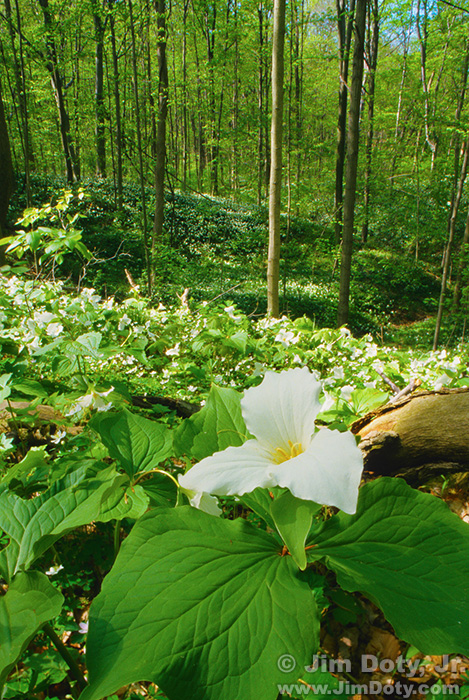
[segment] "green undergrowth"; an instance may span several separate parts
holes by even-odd
[[[233,201],[181,192],[166,194],[164,238],[156,242],[154,259],[155,289],[153,303],[171,304],[187,287],[194,302],[231,299],[244,313],[257,318],[265,314],[267,304],[265,286],[268,230],[267,211],[264,207],[243,206]],[[146,294],[146,279],[140,189],[135,185],[125,184],[122,212],[117,211],[113,185],[105,181],[85,181],[82,185],[85,197],[70,204],[70,215],[78,214],[77,226],[82,232],[83,242],[94,256],[85,263],[69,256],[55,273],[95,289],[102,295],[111,295],[122,301],[128,294],[130,281]],[[401,334],[394,332],[394,326],[409,324],[434,315],[439,293],[439,280],[430,263],[415,262],[412,252],[371,247],[360,250],[357,242],[352,268],[350,328],[357,335],[372,334],[390,342],[412,343],[411,331]],[[296,217],[288,225],[287,218],[282,216],[282,257],[280,267],[280,303],[282,312],[294,318],[306,315],[319,327],[335,326],[338,296],[340,251],[335,247],[331,226]],[[58,180],[38,178],[34,185],[34,206],[58,199],[60,191]],[[12,220],[21,214],[25,194],[18,188],[11,210]],[[150,229],[154,200],[153,191],[148,187],[146,195]],[[451,343],[456,344],[461,335],[458,329],[453,332]],[[423,335],[418,331],[419,345]]]

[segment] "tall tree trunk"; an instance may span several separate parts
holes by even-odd
[[[295,37],[295,48],[296,58],[294,66],[295,88],[295,108],[296,112],[295,133],[296,175],[296,205],[295,207],[296,215],[299,216],[300,210],[300,185],[302,178],[302,155],[303,151],[301,142],[302,140],[303,116],[303,76],[304,68],[303,57],[304,45],[305,23],[305,1],[301,0],[301,12],[299,18],[297,11]]]
[[[430,124],[430,104],[429,85],[427,79],[427,52],[428,30],[428,17],[427,0],[417,0],[416,28],[420,46],[421,68],[421,81],[424,99],[424,115],[425,137],[426,142],[430,149],[432,154],[432,169],[433,171],[436,156],[437,146],[437,142],[436,137],[433,133]],[[423,6],[423,21],[420,20],[421,12],[421,3]]]
[[[409,49],[413,30],[413,0],[412,1],[410,11],[410,26],[407,32],[404,33],[403,46],[402,53],[403,61],[397,108],[394,138],[394,152],[391,163],[391,169],[390,182],[391,192],[394,185],[394,180],[396,168],[398,148],[397,147],[399,142],[402,138],[401,121],[402,105],[402,101],[407,73]]]
[[[452,138],[451,146],[454,141],[454,181],[452,203],[454,200],[454,194],[456,191],[456,184],[459,167],[460,151],[460,145],[461,115],[465,100],[467,88],[467,83],[469,67],[469,42],[466,42],[466,49],[462,69],[462,76],[461,87],[455,115],[455,123],[456,131]],[[456,310],[460,307],[462,284],[462,276],[466,261],[467,247],[469,240],[469,212],[468,214],[464,234],[459,253],[459,257],[453,299],[453,305]]]
[[[184,0],[183,7],[183,25],[182,48],[182,142],[182,155],[183,161],[182,188],[184,192],[187,188],[189,152],[189,132],[188,123],[187,100],[188,99],[187,92],[187,15],[189,4],[189,0]]]
[[[155,209],[153,227],[153,233],[152,252],[154,249],[156,241],[161,242],[163,229],[164,213],[164,194],[166,151],[166,125],[168,94],[168,74],[166,52],[166,13],[165,0],[155,0],[155,7],[157,14],[158,46],[157,50],[159,74],[158,97],[158,113],[156,147],[156,164],[154,176],[155,188]]]
[[[265,167],[264,162],[264,79],[264,33],[263,26],[264,12],[263,3],[258,4],[259,35],[259,52],[258,75],[258,172],[257,195],[257,204],[260,205],[262,201],[264,172]]]
[[[469,135],[467,135],[462,150],[463,156],[456,195],[453,201],[448,223],[448,235],[447,242],[444,254],[442,278],[440,296],[437,315],[433,345],[433,350],[437,349],[441,327],[444,302],[448,277],[450,268],[451,254],[454,237],[457,216],[467,174],[469,150]]]
[[[203,189],[204,177],[204,171],[207,159],[207,151],[205,145],[204,131],[205,122],[204,124],[202,105],[202,92],[201,85],[200,68],[196,37],[194,34],[194,42],[197,82],[197,122],[193,115],[194,140],[197,145],[197,183],[199,192]]]
[[[24,65],[23,38],[18,1],[15,2],[16,26],[19,39],[19,57],[16,47],[15,29],[13,23],[11,3],[10,0],[5,0],[5,15],[8,25],[13,57],[13,64],[15,83],[19,108],[21,129],[20,130],[23,153],[25,174],[26,195],[28,207],[30,206],[31,200],[30,174],[32,161],[32,155],[31,138],[30,134]]]
[[[347,0],[336,0],[338,29],[340,81],[339,88],[339,104],[337,128],[336,164],[335,179],[335,199],[334,203],[335,225],[335,236],[336,244],[339,244],[342,237],[343,217],[343,182],[346,151],[347,125],[348,77],[350,49],[354,19],[355,5],[355,0],[350,0],[350,6],[347,5]]]
[[[212,4],[207,4],[204,20],[204,32],[206,40],[207,54],[207,60],[209,79],[209,107],[210,129],[210,142],[208,150],[208,158],[210,166],[210,175],[211,191],[212,195],[218,195],[218,157],[216,96],[215,95],[215,68],[214,64],[215,54],[217,8],[215,0]]]
[[[461,303],[463,284],[463,273],[467,265],[469,248],[469,209],[468,211],[465,226],[464,236],[459,251],[459,258],[456,279],[453,297],[453,306],[455,310],[459,310]]]
[[[135,107],[137,138],[139,173],[140,186],[142,203],[143,234],[145,250],[145,255],[147,274],[148,293],[151,297],[153,289],[153,274],[151,261],[146,204],[144,170],[142,148],[142,138],[140,126],[140,115],[139,108],[140,104],[138,88],[138,81],[137,62],[135,32],[135,28],[133,18],[133,13],[132,0],[128,0],[129,18],[131,34],[132,54],[132,65]]]
[[[104,85],[104,64],[103,60],[104,52],[104,40],[105,24],[102,17],[99,5],[98,0],[92,0],[92,9],[94,26],[95,42],[95,114],[96,124],[95,128],[96,142],[96,175],[102,178],[106,178],[106,149],[105,126]]]
[[[115,137],[117,170],[116,176],[117,194],[117,206],[119,211],[122,211],[123,205],[123,179],[122,156],[122,130],[121,117],[120,94],[120,82],[118,57],[116,41],[115,22],[115,0],[108,0],[110,12],[109,16],[111,37],[113,72],[114,106],[115,110]]]
[[[4,237],[6,233],[5,229],[8,209],[10,199],[14,186],[14,176],[9,137],[5,116],[2,95],[2,87],[0,81],[0,162],[2,166],[0,169],[0,237]],[[4,250],[0,246],[0,265],[4,264]]]
[[[272,55],[272,110],[271,133],[271,158],[269,204],[269,239],[267,277],[267,311],[271,316],[278,317],[279,313],[279,272],[280,250],[280,221],[281,199],[282,164],[283,96],[285,20],[285,0],[274,0],[274,13]]]
[[[357,0],[356,5],[354,33],[355,39],[353,57],[352,79],[349,116],[347,146],[346,180],[344,202],[344,219],[342,240],[338,316],[338,326],[348,323],[349,313],[350,282],[353,241],[354,216],[359,148],[359,122],[364,60],[364,47],[367,0]]]
[[[231,124],[232,128],[231,169],[231,192],[236,193],[239,188],[238,165],[238,129],[239,107],[239,54],[238,31],[238,15],[237,6],[235,3],[234,10],[234,18],[235,22],[234,35],[234,55],[233,78],[232,107],[232,117]]]
[[[46,67],[50,75],[53,89],[58,111],[60,135],[66,167],[67,178],[68,182],[74,182],[80,179],[80,175],[77,165],[75,152],[71,137],[69,116],[66,107],[63,89],[63,83],[59,68],[55,43],[52,28],[52,19],[49,6],[49,0],[38,0],[42,10],[46,35],[46,44],[47,60]]]
[[[364,198],[364,219],[361,236],[363,246],[367,242],[369,230],[370,189],[372,166],[373,138],[374,132],[374,113],[375,81],[378,55],[379,37],[379,13],[378,0],[373,0],[373,4],[371,10],[372,18],[372,28],[369,29],[371,35],[368,45],[368,61],[369,69],[367,78],[368,114],[368,128],[365,155],[366,160],[365,169]],[[371,25],[371,16],[369,20],[369,25]]]

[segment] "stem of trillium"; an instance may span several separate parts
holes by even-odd
[[[141,474],[135,481],[132,486],[134,486],[144,477],[150,474],[155,473],[160,473],[170,478],[174,483],[178,489],[179,491],[179,484],[178,482],[173,475],[166,471],[161,469],[156,468],[151,470],[150,470]]]
[[[50,623],[45,623],[42,628],[45,633],[53,643],[59,653],[67,664],[70,670],[70,673],[77,682],[79,686],[82,690],[87,686],[87,682],[82,673],[77,663],[68,649],[54,630]]]
[[[116,558],[119,552],[120,546],[121,523],[121,519],[116,519],[114,527],[114,535],[113,539],[114,549],[114,559]]]

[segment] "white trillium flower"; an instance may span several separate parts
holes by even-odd
[[[104,412],[110,410],[113,406],[112,401],[107,403],[104,399],[115,390],[113,386],[109,390],[102,392],[98,392],[93,389],[87,394],[76,399],[69,410],[66,415],[69,416],[77,415],[83,413],[89,409],[94,409],[98,412]]]
[[[201,510],[202,511],[215,516],[220,516],[222,511],[219,507],[217,498],[205,492],[195,491],[188,489],[181,489],[189,499],[190,505]]]
[[[63,331],[64,328],[62,324],[57,322],[52,322],[54,323],[49,323],[46,328],[46,333],[50,336],[54,338],[59,336]]]
[[[178,356],[180,352],[180,344],[178,341],[174,346],[166,350],[165,353],[168,356]]]
[[[242,413],[248,430],[254,437],[239,447],[231,447],[204,459],[179,478],[181,488],[221,495],[241,495],[257,488],[286,487],[297,498],[337,507],[351,514],[355,513],[363,464],[363,458],[352,434],[324,428],[315,431],[315,418],[322,408],[318,399],[321,387],[305,366],[277,373],[267,372],[261,385],[246,391],[241,402]]]

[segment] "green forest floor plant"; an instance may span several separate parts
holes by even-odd
[[[275,699],[278,694],[298,698],[320,686],[344,696],[352,695],[354,673],[338,674],[313,662],[338,609],[355,619],[366,612],[366,599],[379,606],[401,640],[404,666],[417,655],[467,654],[468,527],[439,500],[392,478],[382,478],[357,489],[362,466],[354,440],[347,429],[353,421],[390,398],[381,371],[402,387],[414,376],[427,389],[468,386],[468,345],[433,354],[378,345],[369,335],[356,339],[345,329],[318,329],[310,318],[251,319],[229,301],[196,303],[182,299],[178,306],[153,308],[136,291],[120,303],[86,288],[74,294],[61,282],[49,282],[6,269],[0,278],[2,364],[0,382],[3,401],[0,486],[2,545],[0,565],[2,579],[0,664],[4,698],[79,697],[88,700],[111,696],[128,684],[128,697],[211,698]],[[166,406],[135,412],[133,395],[167,396],[203,405],[202,410],[182,421]],[[308,492],[291,479],[297,462],[310,459],[319,476]],[[206,483],[201,469],[218,459],[217,475],[229,477],[232,458],[238,477],[227,485]],[[278,418],[266,421],[269,410],[291,418],[280,432],[271,432]],[[252,443],[251,432],[262,444],[242,460],[237,456]],[[434,674],[426,685],[438,688],[442,683]],[[332,599],[342,591],[345,598],[337,608]],[[330,433],[331,443],[319,445]]]
[[[25,260],[32,252],[34,269],[17,262],[0,271],[0,578],[0,687],[4,700],[153,698],[157,700],[274,700],[278,697],[380,695],[469,694],[466,675],[469,584],[469,532],[465,523],[434,495],[453,496],[448,480],[417,491],[399,479],[384,477],[360,485],[363,459],[349,428],[355,420],[387,402],[391,395],[383,376],[402,389],[412,381],[428,390],[469,386],[467,342],[437,352],[393,347],[362,332],[357,339],[347,328],[331,329],[300,313],[275,319],[249,313],[234,292],[241,258],[261,235],[249,213],[237,211],[237,223],[251,239],[220,237],[209,201],[197,209],[189,197],[182,222],[195,218],[192,233],[178,243],[180,258],[172,259],[179,223],[160,260],[176,278],[182,258],[203,270],[208,260],[220,273],[216,288],[187,290],[160,284],[161,299],[147,300],[136,269],[127,270],[127,294],[121,286],[116,297],[86,286],[76,270],[104,269],[82,220],[99,206],[95,200],[68,192],[53,205],[41,205],[26,212],[18,236],[9,240],[10,252]],[[391,255],[362,250],[355,273],[371,308],[375,294],[363,282],[369,268],[384,278],[391,293],[383,303],[393,308],[392,284],[400,285],[403,316],[419,284],[422,298],[432,292],[424,272],[405,287],[406,274],[399,269],[390,278]],[[291,299],[323,301],[322,321],[330,314],[330,293],[324,280],[309,290],[298,279],[284,283]],[[125,249],[107,250],[110,275],[128,262]],[[296,271],[312,264],[297,240]],[[314,263],[328,265],[327,251],[317,250]],[[218,223],[233,224],[217,203]],[[77,269],[68,252],[82,256]],[[376,629],[388,640],[379,646]],[[179,407],[193,414],[181,420]],[[379,315],[367,316],[379,328]],[[344,653],[345,638],[354,652]]]

